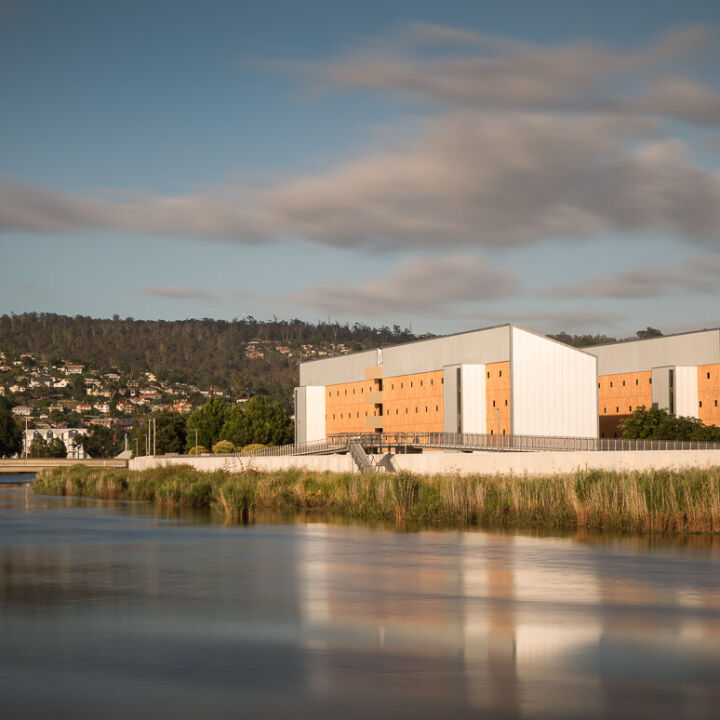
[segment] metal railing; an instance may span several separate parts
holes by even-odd
[[[427,432],[425,433],[380,433],[342,434],[329,436],[327,441],[342,442],[357,442],[365,447],[378,448],[454,449],[464,451],[482,450],[499,451],[613,451],[720,449],[720,442],[688,441],[641,440],[614,438],[592,438],[514,435],[492,435],[484,434]]]
[[[330,435],[326,440],[261,448],[251,451],[228,454],[232,457],[269,457],[316,454],[344,453],[350,451],[351,445],[357,444],[370,453],[391,450],[397,452],[428,449],[440,450],[525,452],[544,451],[631,451],[654,450],[699,450],[720,449],[720,442],[644,440],[614,438],[587,438],[569,437],[426,432],[413,433],[401,432],[397,433],[367,433]]]

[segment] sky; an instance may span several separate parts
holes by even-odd
[[[447,333],[510,322],[542,332],[601,333],[623,337],[649,325],[669,332],[720,326],[720,2],[534,0],[411,2],[156,0],[152,2],[0,0],[0,313],[42,312],[171,320],[191,317],[325,320],[411,327],[416,332]]]

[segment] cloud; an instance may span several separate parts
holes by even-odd
[[[409,261],[377,279],[353,287],[326,285],[297,292],[287,297],[289,301],[317,308],[333,314],[346,313],[355,316],[388,316],[399,313],[437,313],[444,312],[460,303],[499,299],[510,297],[519,292],[519,283],[515,274],[476,257],[462,255],[436,258],[422,258]]]
[[[544,114],[489,114],[464,111],[444,114],[428,122],[424,132],[409,147],[373,153],[320,175],[297,177],[270,188],[217,188],[181,197],[142,196],[118,199],[6,184],[0,187],[0,231],[62,232],[100,230],[124,230],[158,235],[220,239],[246,244],[293,238],[334,247],[388,250],[520,246],[555,238],[588,238],[602,232],[667,234],[717,247],[720,231],[720,175],[693,164],[687,157],[684,142],[658,139],[653,121],[611,116],[559,116]]]
[[[671,270],[660,268],[638,268],[612,273],[608,273],[579,283],[542,289],[539,296],[550,298],[584,298],[631,299],[657,297],[679,292],[687,293],[716,294],[720,292],[720,256],[709,256],[690,261],[686,266]]]
[[[537,310],[518,313],[483,315],[484,319],[489,322],[511,322],[520,326],[535,330],[544,334],[564,331],[572,333],[577,332],[614,332],[627,322],[626,316],[620,313],[592,306],[588,306],[565,311],[559,310]]]
[[[143,293],[147,295],[173,299],[190,299],[210,301],[217,299],[215,295],[206,291],[196,288],[184,286],[149,286],[142,289]]]
[[[331,61],[299,64],[295,67],[320,84],[327,86],[374,88],[406,93],[454,105],[472,105],[485,109],[535,111],[630,112],[664,115],[702,124],[720,124],[719,94],[688,79],[676,77],[657,78],[665,64],[705,47],[712,41],[713,31],[707,26],[676,27],[639,50],[621,52],[588,44],[544,46],[442,26],[418,23],[406,27],[400,34],[387,38],[380,38]],[[648,75],[658,82],[646,95],[625,100],[617,93],[615,80],[645,82]]]

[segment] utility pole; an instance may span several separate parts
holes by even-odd
[[[157,419],[153,418],[153,458],[156,454],[156,420]]]
[[[28,447],[29,443],[28,442],[28,418],[29,417],[25,416],[25,444],[24,442],[25,448],[25,457],[27,460],[28,454]]]
[[[198,428],[196,428],[195,431],[195,453],[197,456],[198,452],[197,448],[198,446]]]

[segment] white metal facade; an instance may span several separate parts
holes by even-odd
[[[598,437],[598,412],[596,359],[575,349],[513,326],[512,332],[511,367],[511,430],[513,434],[578,437]]]

